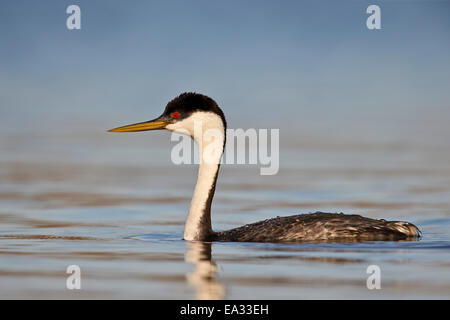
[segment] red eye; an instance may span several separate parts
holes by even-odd
[[[180,113],[176,112],[172,113],[171,117],[172,115],[172,118],[176,119],[180,117]]]

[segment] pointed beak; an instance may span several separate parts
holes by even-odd
[[[141,131],[156,130],[160,130],[165,128],[171,122],[165,121],[161,118],[161,117],[156,119],[144,122],[128,125],[108,130],[108,132],[136,132]]]

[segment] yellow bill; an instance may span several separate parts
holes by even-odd
[[[165,121],[157,120],[153,120],[151,121],[143,122],[124,126],[108,130],[108,132],[134,132],[143,131],[154,130],[163,129],[170,123]]]

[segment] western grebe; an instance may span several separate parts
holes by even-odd
[[[196,93],[183,93],[168,103],[163,114],[156,119],[112,129],[108,132],[131,132],[164,129],[171,131],[190,135],[199,146],[200,161],[197,181],[187,219],[185,224],[184,239],[192,241],[234,241],[257,242],[290,242],[313,241],[352,241],[375,240],[398,240],[420,238],[420,231],[416,226],[408,222],[379,220],[353,215],[320,212],[283,217],[279,217],[245,225],[228,231],[214,232],[211,225],[211,205],[215,190],[222,155],[225,147],[227,123],[223,112],[214,100],[204,95]]]

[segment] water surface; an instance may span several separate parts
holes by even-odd
[[[196,177],[195,165],[175,166],[170,161],[169,134],[113,136],[93,131],[89,133],[5,134],[1,137],[0,174],[0,298],[76,299],[80,298],[195,299],[333,299],[450,298],[450,152],[447,146],[417,143],[402,140],[380,141],[364,139],[328,140],[315,137],[304,140],[295,135],[281,134],[280,172],[273,176],[260,176],[257,166],[222,166],[213,207],[213,227],[217,231],[276,216],[321,211],[357,213],[376,218],[407,220],[419,226],[423,233],[421,241],[390,242],[273,244],[269,243],[194,243],[181,241],[185,218]],[[74,264],[80,266],[82,275],[82,290],[66,290],[66,267]],[[381,290],[368,290],[366,285],[368,265],[378,265],[381,270]]]

